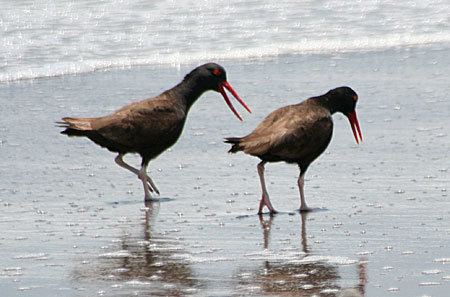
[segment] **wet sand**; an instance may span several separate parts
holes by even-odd
[[[413,50],[398,49],[374,53],[352,53],[334,56],[324,55],[287,56],[271,60],[237,61],[219,61],[228,70],[228,80],[254,111],[252,115],[244,115],[245,123],[239,123],[228,110],[219,95],[211,92],[200,98],[191,111],[183,134],[176,146],[149,164],[150,174],[161,191],[161,202],[144,205],[142,188],[138,179],[113,163],[115,155],[83,139],[63,137],[52,123],[65,115],[84,116],[101,115],[131,101],[154,95],[178,82],[193,66],[186,65],[176,68],[142,67],[0,85],[2,108],[0,112],[0,228],[0,291],[3,296],[283,296],[339,296],[345,294],[372,296],[446,296],[450,290],[450,242],[448,185],[450,180],[449,147],[450,104],[448,100],[448,48],[427,47]],[[222,139],[227,136],[240,136],[250,131],[271,110],[341,85],[349,85],[359,93],[358,113],[364,138],[363,145],[356,146],[346,119],[336,114],[334,136],[329,148],[310,168],[306,177],[306,198],[317,211],[302,216],[295,211],[299,205],[296,167],[283,164],[271,164],[266,167],[266,178],[273,205],[282,212],[274,217],[256,215],[260,192],[256,168],[258,160],[241,154],[229,155]],[[139,158],[129,155],[126,159],[137,166]]]

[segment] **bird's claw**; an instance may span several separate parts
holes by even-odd
[[[148,181],[147,182],[150,192],[155,193],[158,195],[160,195],[160,193],[158,189],[153,186],[155,185],[151,186],[153,185]]]
[[[155,194],[160,195],[160,193],[158,189],[156,187],[151,181],[150,177],[146,176],[148,177],[146,177],[147,183],[148,188],[151,193],[157,193]],[[142,179],[139,177],[138,175],[138,179]]]
[[[146,176],[147,184],[148,184],[151,191],[151,192],[155,192],[158,195],[160,195],[160,192],[159,191],[149,176],[148,175]]]
[[[150,192],[153,193],[155,192],[153,188],[151,187],[150,183],[147,182],[148,187]]]

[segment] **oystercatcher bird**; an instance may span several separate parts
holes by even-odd
[[[304,176],[309,166],[327,147],[332,137],[333,127],[332,115],[337,112],[343,113],[349,120],[356,142],[362,141],[362,136],[355,109],[358,98],[357,94],[350,88],[345,86],[330,90],[326,94],[308,99],[300,103],[283,107],[272,112],[258,125],[254,131],[244,137],[234,137],[226,138],[224,142],[232,144],[230,153],[242,152],[262,159],[257,168],[262,190],[262,197],[260,201],[258,214],[261,214],[265,205],[273,215],[276,211],[270,201],[265,184],[264,173],[264,165],[268,162],[277,162],[281,161],[298,164],[300,171],[298,182],[300,197],[300,211],[310,211],[306,203],[304,193]]]
[[[187,114],[192,105],[205,91],[213,90],[221,93],[232,112],[242,121],[242,119],[231,103],[225,91],[226,88],[244,107],[247,111],[252,112],[226,80],[226,73],[223,67],[214,63],[209,63],[200,66],[191,71],[179,84],[155,97],[126,105],[110,115],[92,118],[82,118],[64,117],[61,122],[56,122],[62,127],[66,129],[60,133],[70,136],[83,136],[88,138],[98,145],[118,154],[115,161],[118,165],[136,174],[143,184],[146,202],[151,199],[150,191],[159,194],[159,190],[147,173],[147,168],[149,161],[156,157],[175,143],[181,134],[185,123]],[[142,158],[140,171],[124,162],[123,156],[128,153],[138,153]]]

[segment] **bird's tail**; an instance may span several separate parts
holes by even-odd
[[[78,118],[65,117],[60,121],[55,123],[60,127],[65,128],[67,128],[61,132],[61,134],[65,134],[69,136],[84,136],[89,132],[87,131],[92,131],[91,120],[93,119],[89,118]]]
[[[223,142],[227,143],[232,144],[232,146],[230,150],[227,152],[231,153],[235,153],[242,150],[242,147],[240,146],[240,142],[242,138],[238,137],[228,137],[230,138],[225,138],[225,141]]]

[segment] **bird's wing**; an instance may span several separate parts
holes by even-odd
[[[240,143],[246,153],[256,156],[260,156],[268,154],[285,158],[290,158],[295,159],[302,156],[308,149],[315,145],[327,144],[331,136],[333,123],[330,113],[320,108],[312,111],[313,107],[300,104],[282,107],[268,115],[258,126],[252,133],[242,139]]]
[[[160,144],[165,141],[169,141],[170,136],[177,133],[182,127],[185,117],[185,113],[182,109],[163,98],[164,99],[147,100],[131,104],[120,109],[116,112],[108,116],[97,118],[91,123],[92,129],[105,138],[109,140],[128,147],[135,147],[150,146],[153,144]]]

